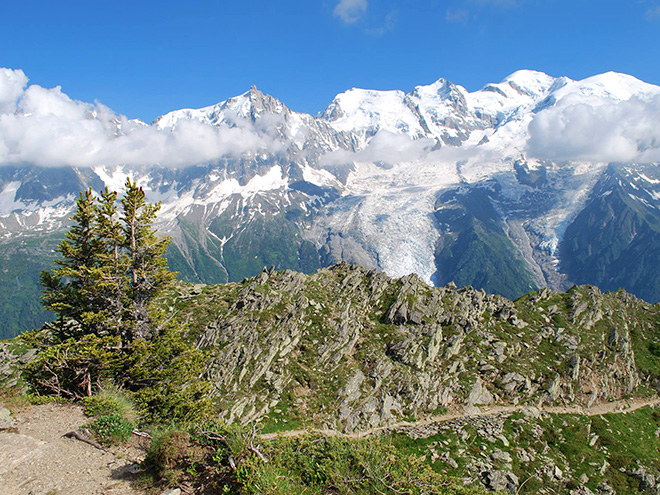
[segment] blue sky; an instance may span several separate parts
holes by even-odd
[[[51,87],[58,85],[72,98],[85,101],[99,101],[120,113],[147,121],[176,108],[206,106],[246,91],[252,84],[277,97],[294,110],[315,113],[323,110],[336,94],[352,87],[411,90],[417,84],[427,84],[442,76],[473,91],[524,67],[578,79],[610,70],[628,73],[653,84],[660,84],[660,0],[284,0],[274,1],[196,0],[162,1],[141,0],[108,2],[7,0],[0,9],[0,66],[23,70],[33,84]]]

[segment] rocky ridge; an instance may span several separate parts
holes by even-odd
[[[391,424],[403,419],[429,416],[448,408],[475,408],[497,404],[580,405],[587,407],[605,401],[655,393],[659,378],[660,360],[655,343],[660,340],[660,309],[624,292],[604,293],[591,286],[575,287],[563,294],[543,289],[513,301],[472,288],[430,287],[414,274],[395,280],[381,273],[342,263],[309,275],[286,271],[265,270],[258,276],[239,283],[216,286],[181,286],[168,303],[188,320],[198,346],[207,350],[212,360],[208,370],[221,410],[220,414],[226,421],[262,421],[276,430],[296,425],[312,425],[350,433]]]

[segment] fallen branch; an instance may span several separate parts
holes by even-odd
[[[149,433],[140,431],[136,429],[135,428],[132,432],[132,434],[137,436],[146,438],[151,439],[152,439],[152,437]]]
[[[88,430],[74,430],[63,435],[63,437],[70,438],[74,438],[78,440],[88,444],[94,447],[103,451],[107,450],[97,442],[92,439],[85,433]]]
[[[249,450],[257,455],[263,462],[268,463],[268,458],[267,458],[255,447],[254,447],[252,443],[250,443]]]

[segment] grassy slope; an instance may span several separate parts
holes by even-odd
[[[571,414],[544,414],[537,418],[527,417],[522,413],[515,413],[504,420],[502,434],[497,437],[480,435],[479,430],[472,425],[456,426],[448,424],[447,428],[428,438],[412,439],[404,434],[391,435],[391,442],[402,452],[424,457],[435,471],[454,476],[478,476],[477,461],[489,460],[495,450],[509,454],[512,462],[494,461],[495,467],[510,470],[516,474],[521,482],[528,480],[518,493],[536,494],[545,486],[547,493],[566,493],[583,484],[595,492],[604,481],[621,494],[636,493],[643,487],[636,473],[643,466],[648,472],[658,474],[660,467],[660,439],[656,433],[660,428],[660,411],[647,407],[627,414],[609,414],[591,417]],[[549,466],[557,466],[562,473],[558,476]],[[445,453],[457,464],[450,463]]]

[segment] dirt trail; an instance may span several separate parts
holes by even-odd
[[[131,482],[135,475],[132,470],[145,453],[141,450],[131,447],[116,448],[106,452],[74,439],[64,438],[64,434],[76,429],[89,421],[78,407],[54,405],[28,407],[15,412],[13,430],[0,431],[0,495],[141,495],[145,493],[132,487]],[[331,436],[340,436],[354,439],[398,429],[418,427],[468,417],[484,416],[521,411],[529,406],[494,406],[488,409],[456,411],[412,422],[401,422],[360,432],[347,434],[332,430],[313,429],[305,430],[296,430],[260,435],[261,439],[267,440],[278,436],[295,437],[311,432]],[[544,407],[536,409],[544,412],[582,414],[590,416],[612,413],[627,413],[646,406],[660,406],[660,396],[650,399],[633,399],[599,404],[589,408],[569,407]]]
[[[354,433],[344,433],[339,431],[326,429],[309,429],[291,430],[274,433],[263,434],[258,437],[263,440],[271,440],[279,436],[288,437],[294,437],[301,436],[307,433],[316,433],[328,436],[338,436],[346,438],[357,439],[381,433],[400,429],[420,427],[468,417],[477,417],[495,415],[503,413],[508,414],[534,408],[528,405],[507,405],[505,406],[494,406],[488,409],[455,411],[440,415],[430,417],[413,422],[403,421],[384,426],[377,427]],[[560,414],[579,414],[589,416],[594,416],[612,413],[628,413],[647,406],[660,406],[660,397],[645,399],[636,398],[597,404],[587,408],[579,407],[562,407],[558,406],[544,407],[534,407],[541,412]]]
[[[103,451],[78,440],[62,437],[66,433],[75,430],[89,421],[78,407],[57,405],[32,406],[14,411],[13,429],[0,432],[0,495],[136,495],[144,493],[131,487],[130,481],[135,477],[132,471],[144,453],[133,447],[121,447]]]

